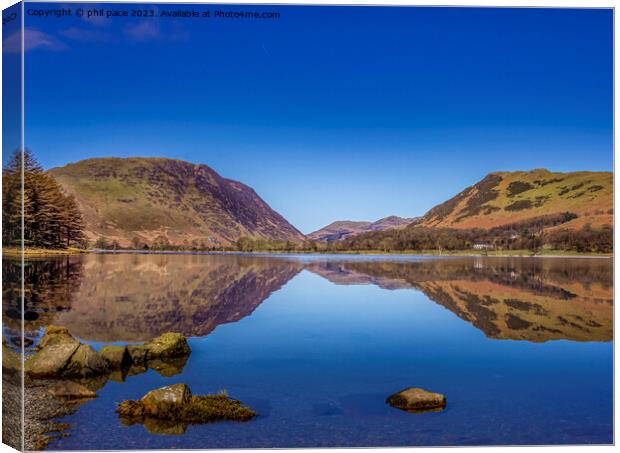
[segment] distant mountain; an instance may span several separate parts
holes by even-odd
[[[305,237],[256,194],[253,189],[239,182],[224,178],[207,166],[172,159],[158,158],[94,158],[53,169],[49,171],[65,190],[76,197],[85,222],[87,237],[92,241],[104,236],[108,241],[117,240],[121,246],[129,246],[134,236],[146,243],[151,243],[159,236],[165,236],[172,245],[195,242],[209,246],[230,245],[243,236],[259,239],[300,242]]]
[[[611,225],[613,221],[613,176],[611,172],[586,172],[560,173],[551,172],[545,169],[536,169],[531,171],[507,172],[492,173],[476,184],[467,188],[452,198],[428,211],[415,225],[424,227],[467,228],[491,228],[523,221],[543,216],[564,213],[575,213],[577,218],[562,224],[562,228],[580,228],[586,224],[594,226]]]
[[[416,218],[405,218],[394,216],[390,216],[374,222],[364,221],[336,221],[318,230],[307,235],[308,238],[317,241],[323,241],[332,242],[347,238],[359,234],[372,231],[382,231],[388,229],[398,229],[406,226],[417,220]]]

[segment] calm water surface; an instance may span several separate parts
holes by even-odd
[[[163,376],[153,370],[104,382],[98,397],[61,421],[70,423],[69,436],[53,442],[49,449],[99,449],[436,445],[612,443],[613,306],[612,259],[355,257],[351,256],[119,255],[79,256],[32,262],[27,266],[26,336],[36,341],[47,324],[66,325],[77,338],[94,346],[142,342],[169,330],[189,335],[192,354],[174,376]],[[151,389],[179,382],[187,383],[197,395],[225,390],[261,414],[249,423],[229,422],[179,428],[167,436],[160,427],[122,426],[114,411],[119,401],[138,398]],[[446,394],[448,405],[443,412],[409,414],[385,405],[385,397],[411,385]],[[5,288],[4,329],[9,336],[18,332],[20,311]],[[18,268],[5,259],[2,270],[8,276]]]

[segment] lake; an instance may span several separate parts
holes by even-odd
[[[71,424],[66,436],[51,442],[49,449],[225,448],[546,444],[608,444],[613,442],[613,268],[611,259],[288,255],[167,255],[93,254],[32,261],[26,264],[25,336],[36,344],[47,324],[64,325],[80,340],[94,346],[143,342],[169,330],[187,335],[193,353],[175,372],[147,372],[103,381],[97,397],[60,421]],[[173,432],[141,425],[123,426],[114,411],[119,401],[138,398],[151,389],[180,382],[187,383],[196,395],[224,390],[261,414],[248,423],[229,422],[184,426]],[[447,406],[442,412],[407,413],[386,405],[387,396],[412,385],[447,395]],[[21,312],[14,288],[4,287],[4,336],[19,335]],[[15,262],[4,259],[5,281],[20,270]]]

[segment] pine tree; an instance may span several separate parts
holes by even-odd
[[[3,171],[3,242],[8,245],[20,245],[22,240],[22,217],[23,219],[23,242],[26,247],[60,248],[82,245],[85,239],[83,232],[83,221],[74,197],[66,195],[53,177],[44,171],[30,150],[26,149],[22,152],[17,149],[7,163]]]

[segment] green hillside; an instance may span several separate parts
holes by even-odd
[[[429,227],[470,228],[491,228],[526,220],[541,216],[568,212],[573,213],[578,217],[564,227],[579,228],[588,223],[593,226],[612,225],[613,202],[613,176],[611,172],[590,172],[554,173],[542,168],[530,171],[491,173],[478,183],[464,190],[452,198],[428,211],[417,225]]]
[[[333,249],[348,250],[380,250],[385,252],[408,250],[520,250],[524,249],[536,251],[543,249],[584,253],[609,253],[613,251],[613,175],[609,172],[591,172],[553,173],[543,169],[537,169],[532,171],[491,173],[478,183],[465,189],[454,197],[428,211],[423,217],[404,228],[359,234],[333,245]]]
[[[300,242],[305,237],[276,212],[249,187],[239,182],[223,178],[206,165],[198,165],[173,159],[153,158],[98,158],[85,160],[49,171],[67,192],[75,196],[84,219],[86,234],[91,242],[103,237],[109,242],[116,241],[122,246],[130,246],[133,242],[150,245],[163,238],[172,244],[201,244],[208,247],[229,246],[242,237],[280,241]]]

